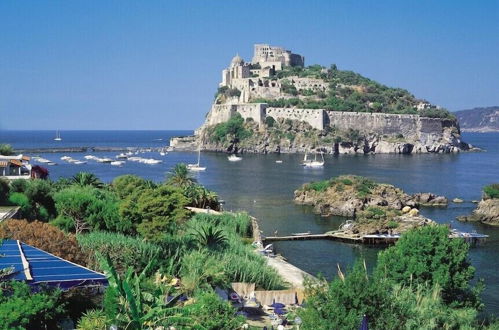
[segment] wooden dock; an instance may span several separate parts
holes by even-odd
[[[362,243],[363,239],[359,235],[354,235],[341,231],[333,231],[335,232],[330,232],[322,234],[305,234],[299,235],[277,236],[272,236],[262,237],[262,241],[267,242],[281,241],[304,240],[310,240],[325,239],[345,242],[354,243]]]

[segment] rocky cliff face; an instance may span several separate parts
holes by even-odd
[[[468,216],[458,217],[458,220],[462,221],[466,221],[475,222],[473,221],[481,222],[488,225],[499,226],[499,199],[482,199],[479,203],[477,207],[472,214]]]
[[[273,120],[271,125],[267,122],[260,124],[246,117],[242,127],[253,134],[241,138],[229,135],[227,139],[220,140],[214,139],[214,132],[220,124],[216,125],[206,125],[197,131],[196,140],[191,140],[193,149],[199,144],[206,150],[225,152],[234,152],[267,153],[271,152],[292,153],[301,153],[320,150],[326,153],[337,154],[356,154],[379,153],[409,154],[414,153],[447,153],[474,150],[474,147],[462,141],[460,137],[458,122],[454,119],[423,118],[416,115],[403,115],[335,112],[326,114],[327,123],[321,131],[303,121],[280,118]]]

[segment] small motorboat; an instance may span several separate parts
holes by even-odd
[[[110,158],[97,158],[97,160],[96,158],[97,162],[102,163],[110,163],[114,161]]]
[[[110,164],[114,166],[121,166],[126,162],[122,161],[112,161]]]
[[[63,156],[59,159],[66,161],[72,159],[72,157],[68,156]]]
[[[123,153],[120,154],[115,156],[117,159],[127,159],[128,157],[128,155]]]
[[[85,164],[88,162],[84,161],[77,160],[73,162],[75,163],[73,164],[78,165]]]
[[[228,156],[228,160],[232,162],[234,162],[241,161],[242,159],[242,157],[239,157],[235,154],[231,154],[233,155]]]
[[[47,165],[53,166],[58,164],[54,162],[49,161],[51,162],[47,162]]]
[[[284,162],[281,160],[276,160],[275,163],[276,163],[280,164]]]
[[[305,232],[297,233],[293,233],[290,235],[295,236],[304,236],[309,235],[312,233],[309,231]]]

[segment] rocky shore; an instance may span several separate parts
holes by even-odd
[[[432,223],[434,222],[420,215],[418,208],[422,206],[447,206],[448,200],[444,197],[429,193],[420,193],[412,195],[407,194],[400,189],[388,184],[381,184],[359,176],[344,175],[326,181],[307,183],[294,192],[294,200],[297,204],[314,206],[314,212],[326,216],[334,215],[352,218],[353,222],[349,228],[354,234],[393,233],[401,233],[415,227]]]
[[[463,216],[456,218],[461,221],[472,222],[480,222],[489,225],[495,226],[499,226],[499,196],[496,196],[496,193],[491,193],[487,194],[487,188],[489,188],[489,191],[495,191],[499,192],[499,184],[494,184],[484,188],[484,192],[482,200],[478,203],[477,208],[473,211],[471,215]]]

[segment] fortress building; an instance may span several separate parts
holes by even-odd
[[[305,61],[304,57],[298,54],[293,54],[292,52],[281,47],[271,46],[267,44],[254,44],[254,55],[252,60],[252,64],[259,64],[263,68],[267,67],[272,68],[275,70],[282,70],[282,66],[295,66],[304,67],[304,63]]]
[[[254,55],[251,63],[247,63],[237,54],[231,61],[230,66],[222,71],[222,80],[219,86],[237,89],[242,93],[236,102],[248,102],[252,97],[271,98],[275,98],[281,96],[281,81],[268,79],[287,66],[304,66],[304,57],[298,54],[294,54],[290,51],[280,47],[276,47],[265,44],[256,44],[254,50]]]

